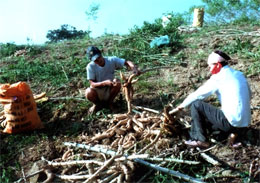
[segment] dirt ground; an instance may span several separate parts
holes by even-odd
[[[218,139],[217,135],[210,135],[210,139],[217,139],[211,145],[212,149],[207,152],[214,157],[219,161],[222,162],[222,166],[216,166],[208,167],[208,172],[221,172],[221,178],[215,179],[218,182],[231,182],[235,183],[245,181],[239,175],[248,172],[253,176],[255,181],[259,181],[259,175],[260,162],[259,158],[260,150],[260,112],[259,108],[252,108],[252,122],[250,126],[246,131],[244,135],[239,138],[240,142],[243,142],[241,146],[237,148],[227,146],[227,138]],[[101,132],[107,129],[110,118],[96,121],[91,124],[83,124],[84,129],[81,134],[74,138],[58,137],[58,139],[44,140],[40,143],[31,147],[25,148],[19,156],[19,161],[25,172],[32,172],[33,164],[41,162],[41,156],[49,160],[53,160],[61,158],[68,149],[63,144],[64,141],[71,142],[85,143],[90,137],[94,136],[94,132]],[[161,146],[157,143],[155,154],[165,153],[174,155],[178,158],[181,152],[190,159],[201,159],[196,153],[196,149],[188,149],[183,145],[182,141],[188,138],[187,129],[179,129],[183,132],[177,135],[167,136],[168,140],[165,144]],[[166,77],[170,73],[174,73],[175,83],[182,89],[175,93],[171,93],[168,97],[172,101],[186,95],[194,89],[188,86],[195,83],[199,85],[201,83],[191,77],[189,71],[188,73],[189,68],[177,67],[172,71],[159,73],[161,77]],[[132,102],[134,105],[158,109],[162,107],[159,97],[152,93],[144,96],[137,93]],[[253,96],[252,101],[252,106],[260,106],[260,96],[258,92],[260,91],[259,76],[253,76],[248,79],[251,86]],[[65,119],[70,116],[69,110],[68,113],[58,113],[56,118],[63,118]],[[208,75],[200,70],[193,70],[192,75],[201,74]],[[190,120],[189,115],[189,111],[186,111],[182,117]],[[38,181],[47,178],[42,174],[40,174]],[[139,177],[137,172],[135,177],[137,182]],[[146,182],[150,182],[149,177],[143,181]],[[119,110],[119,114],[125,111]],[[225,179],[225,173],[229,175]],[[235,177],[229,177],[231,173]],[[137,168],[144,168],[137,165]],[[98,143],[105,143],[103,141]]]
[[[216,182],[227,182],[231,183],[244,182],[242,174],[250,174],[256,182],[260,181],[260,97],[260,76],[252,75],[248,79],[252,92],[252,121],[250,127],[238,138],[242,145],[236,148],[227,146],[227,138],[218,139],[218,135],[210,135],[209,138],[214,140],[211,143],[212,149],[206,151],[221,163],[221,166],[207,166],[207,172],[210,173],[220,172],[221,177],[213,179]],[[22,152],[17,155],[20,164],[23,170],[26,174],[34,172],[41,168],[41,156],[50,161],[61,158],[69,149],[63,145],[63,142],[73,142],[84,143],[96,133],[107,129],[111,116],[106,119],[101,119],[88,124],[84,123],[80,124],[80,128],[84,129],[81,134],[75,137],[59,136],[55,138],[47,138],[36,145],[24,148]],[[174,82],[180,89],[176,92],[169,91],[165,87],[164,92],[169,94],[167,100],[170,101],[175,101],[186,96],[193,91],[193,86],[200,86],[208,77],[208,73],[204,59],[197,62],[201,67],[194,67],[188,57],[186,66],[177,66],[171,70],[161,71],[157,76],[149,78],[152,80],[158,79],[158,77],[167,79],[170,75],[174,75]],[[155,150],[150,150],[157,155],[160,153],[171,154],[179,158],[181,153],[191,160],[197,159],[206,163],[198,154],[196,149],[189,149],[183,145],[182,141],[188,138],[187,134],[188,130],[180,127],[181,133],[173,135],[168,135],[163,139],[167,139],[164,145],[157,144]],[[151,91],[144,96],[136,91],[132,104],[134,105],[148,107],[154,109],[163,109],[162,103],[156,91]],[[50,123],[55,123],[56,119],[64,119],[64,125],[71,122],[65,120],[70,118],[71,114],[68,107],[66,112],[57,111],[54,116],[48,116]],[[247,69],[249,63],[245,61],[241,62],[235,62],[238,58],[230,65],[236,69],[244,71]],[[117,105],[119,108],[118,113],[126,113],[125,102]],[[84,90],[84,88],[75,88],[72,83],[71,90],[74,90],[75,95],[79,95],[79,90]],[[189,110],[182,114],[181,118],[189,121]],[[212,39],[210,46],[211,49],[218,44],[216,39]],[[203,40],[200,45],[200,49],[204,49],[207,40]],[[42,181],[47,177],[41,173],[37,181]],[[188,55],[197,54],[187,48],[184,52],[189,52]],[[133,181],[136,181],[142,176],[137,173]],[[147,182],[151,181],[148,176],[143,182]],[[22,174],[20,171],[17,176],[22,178]],[[225,176],[225,174],[231,175],[232,173],[233,177]],[[137,168],[144,168],[137,165]],[[202,80],[196,76],[201,76]],[[69,108],[73,108],[74,103]],[[214,182],[211,178],[210,182]],[[212,99],[213,103],[216,100]],[[81,112],[86,114],[86,111]]]

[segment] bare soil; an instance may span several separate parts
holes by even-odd
[[[83,143],[89,138],[97,132],[107,129],[107,124],[111,118],[95,120],[90,123],[85,123],[81,116],[87,115],[87,110],[81,111],[76,115],[71,110],[78,104],[71,102],[65,110],[52,112],[40,110],[41,119],[48,122],[45,129],[38,131],[43,133],[48,132],[48,128],[57,129],[57,134],[54,133],[52,138],[49,137],[40,141],[40,143],[26,147],[16,156],[25,174],[28,174],[35,163],[40,161],[42,156],[48,160],[52,160],[60,158],[69,149],[63,145],[64,141]],[[222,166],[207,166],[207,172],[216,172],[224,168],[232,174],[239,173],[239,175],[250,173],[256,183],[260,181],[260,109],[255,107],[260,106],[260,76],[256,75],[248,76],[252,92],[252,121],[250,127],[246,130],[244,134],[239,137],[239,141],[243,144],[237,148],[227,146],[226,138],[218,139],[218,135],[210,135],[209,137],[217,140],[210,145],[215,147],[207,152],[213,156],[219,161],[222,162]],[[148,79],[151,80],[157,80],[160,78],[167,80],[170,74],[174,76],[173,82],[179,88],[177,92],[170,91],[166,88],[162,89],[164,93],[168,93],[166,100],[173,101],[174,106],[179,99],[183,99],[197,87],[201,85],[209,76],[205,60],[197,60],[198,67],[193,64],[192,56],[196,55],[200,50],[207,49],[211,50],[221,44],[230,44],[230,40],[221,40],[217,38],[207,38],[203,37],[201,40],[197,40],[199,49],[184,48],[183,50],[189,57],[186,59],[187,65],[183,66],[177,66],[172,69],[161,70],[157,75]],[[168,149],[162,148],[160,152],[171,153],[179,157],[179,153],[181,152],[191,159],[198,159],[202,162],[207,163],[198,156],[196,149],[187,149],[181,141],[188,137],[187,129],[183,130],[180,135],[166,136],[171,141],[167,142]],[[144,95],[136,90],[132,104],[159,110],[163,109],[161,98],[156,91],[151,91]],[[69,92],[57,91],[57,96],[65,96],[70,95],[79,96],[84,87],[80,83],[79,88],[76,81],[72,83]],[[216,182],[227,182],[231,183],[244,182],[244,180],[241,176],[224,178],[226,171],[221,172],[222,177],[213,179]],[[234,58],[231,66],[242,71],[246,71],[250,63],[239,58]],[[67,137],[65,131],[71,129],[73,122],[73,127],[83,129],[77,136]],[[124,102],[120,102],[117,113],[126,113],[126,107]],[[182,117],[190,121],[189,111],[186,111]],[[187,44],[196,44],[192,38],[187,40]],[[43,181],[46,177],[41,173],[38,181]],[[17,177],[22,177],[22,172],[17,172]],[[141,177],[136,171],[136,180]],[[208,99],[209,102],[217,102],[213,99]],[[145,182],[152,181],[148,177]],[[260,40],[255,40],[257,46]],[[59,130],[61,126],[63,131]],[[116,101],[120,101],[118,97]]]

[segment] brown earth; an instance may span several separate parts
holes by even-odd
[[[245,181],[240,175],[250,172],[255,182],[260,181],[260,108],[260,97],[259,93],[260,89],[260,75],[249,75],[248,80],[250,84],[252,92],[252,108],[252,120],[251,125],[240,139],[242,146],[235,148],[226,145],[226,139],[217,140],[210,145],[215,147],[207,152],[212,155],[223,164],[220,166],[207,166],[207,172],[213,173],[223,169],[226,171],[221,171],[221,178],[215,178],[214,182],[231,182],[236,183]],[[35,162],[39,162],[42,156],[50,161],[61,157],[69,149],[62,144],[66,141],[73,141],[83,143],[96,132],[107,129],[107,124],[111,118],[97,120],[87,124],[75,121],[82,121],[76,118],[74,113],[69,111],[78,103],[70,103],[66,111],[57,111],[53,114],[46,111],[39,112],[43,121],[50,121],[48,127],[53,128],[58,128],[60,124],[56,124],[58,119],[63,122],[62,127],[75,122],[75,129],[79,124],[79,128],[82,128],[82,133],[74,137],[70,137],[58,135],[52,138],[47,138],[32,146],[26,147],[16,156],[24,172],[27,174]],[[209,52],[221,45],[230,44],[234,41],[234,37],[225,40],[221,39],[217,37],[204,37],[200,39],[196,39],[191,38],[187,40],[187,44],[193,45],[197,45],[199,49],[192,49],[188,47],[181,50],[188,56],[184,61],[188,64],[184,66],[177,66],[172,69],[166,69],[155,74],[157,75],[148,79],[152,81],[160,79],[164,80],[168,80],[169,76],[173,76],[173,83],[180,88],[176,91],[169,91],[168,88],[161,89],[164,93],[168,94],[166,100],[171,101],[175,106],[178,99],[182,99],[199,86],[209,77],[205,60]],[[188,158],[192,160],[197,159],[204,162],[194,149],[187,149],[182,143],[183,138],[187,138],[187,130],[183,130],[183,134],[179,136],[166,136],[171,139],[168,143],[169,149],[160,149],[161,152],[170,153],[178,157],[181,152]],[[156,90],[144,94],[139,92],[137,87],[132,104],[159,110],[163,109],[161,98]],[[250,63],[235,54],[231,66],[244,72],[246,71]],[[69,91],[75,96],[81,95],[79,90],[85,90],[81,83],[81,88],[77,87],[77,83],[72,83]],[[118,113],[126,113],[125,103],[120,103]],[[252,42],[259,48],[260,38],[254,38]],[[67,92],[58,91],[56,96],[66,96]],[[225,173],[237,175],[239,176],[225,178]],[[202,55],[203,59],[193,59],[194,55]],[[46,178],[42,173],[37,181],[41,181]],[[188,111],[181,116],[189,119]],[[85,115],[87,111],[80,111],[79,116]],[[209,135],[213,140],[217,135]],[[211,102],[216,102],[214,98],[207,101]],[[17,176],[22,177],[22,173],[20,171]],[[148,177],[147,182],[152,181]],[[212,35],[210,32],[208,35]]]

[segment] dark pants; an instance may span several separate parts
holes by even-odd
[[[198,140],[203,142],[207,141],[205,136],[206,132],[206,129],[217,130],[219,130],[225,132],[230,132],[234,130],[234,127],[229,123],[224,114],[221,110],[211,105],[200,100],[195,100],[191,105],[191,115],[192,119],[191,126],[190,135],[192,140]]]

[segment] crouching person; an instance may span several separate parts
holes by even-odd
[[[120,80],[114,77],[115,70],[121,69],[125,66],[132,71],[138,75],[140,72],[136,66],[130,61],[121,58],[115,57],[103,57],[101,52],[98,48],[94,46],[87,47],[87,55],[91,62],[87,65],[86,69],[87,73],[87,78],[90,83],[90,87],[86,89],[85,95],[87,99],[93,103],[93,106],[89,110],[89,114],[92,114],[105,107],[109,107],[113,112],[113,102],[115,98],[118,94],[120,92],[121,86]]]
[[[209,145],[207,138],[206,130],[208,129],[221,131],[230,134],[241,132],[244,128],[249,126],[251,119],[250,103],[251,93],[249,85],[244,75],[239,71],[233,69],[228,66],[228,63],[231,58],[223,52],[218,50],[211,53],[208,58],[208,65],[212,75],[208,81],[207,81],[194,92],[189,95],[176,109],[180,110],[190,105],[192,120],[190,134],[191,140],[185,141],[185,144],[189,146],[207,148]],[[221,104],[221,109],[205,102],[202,100],[213,94],[217,94]],[[234,141],[235,135],[231,136],[231,141]]]

